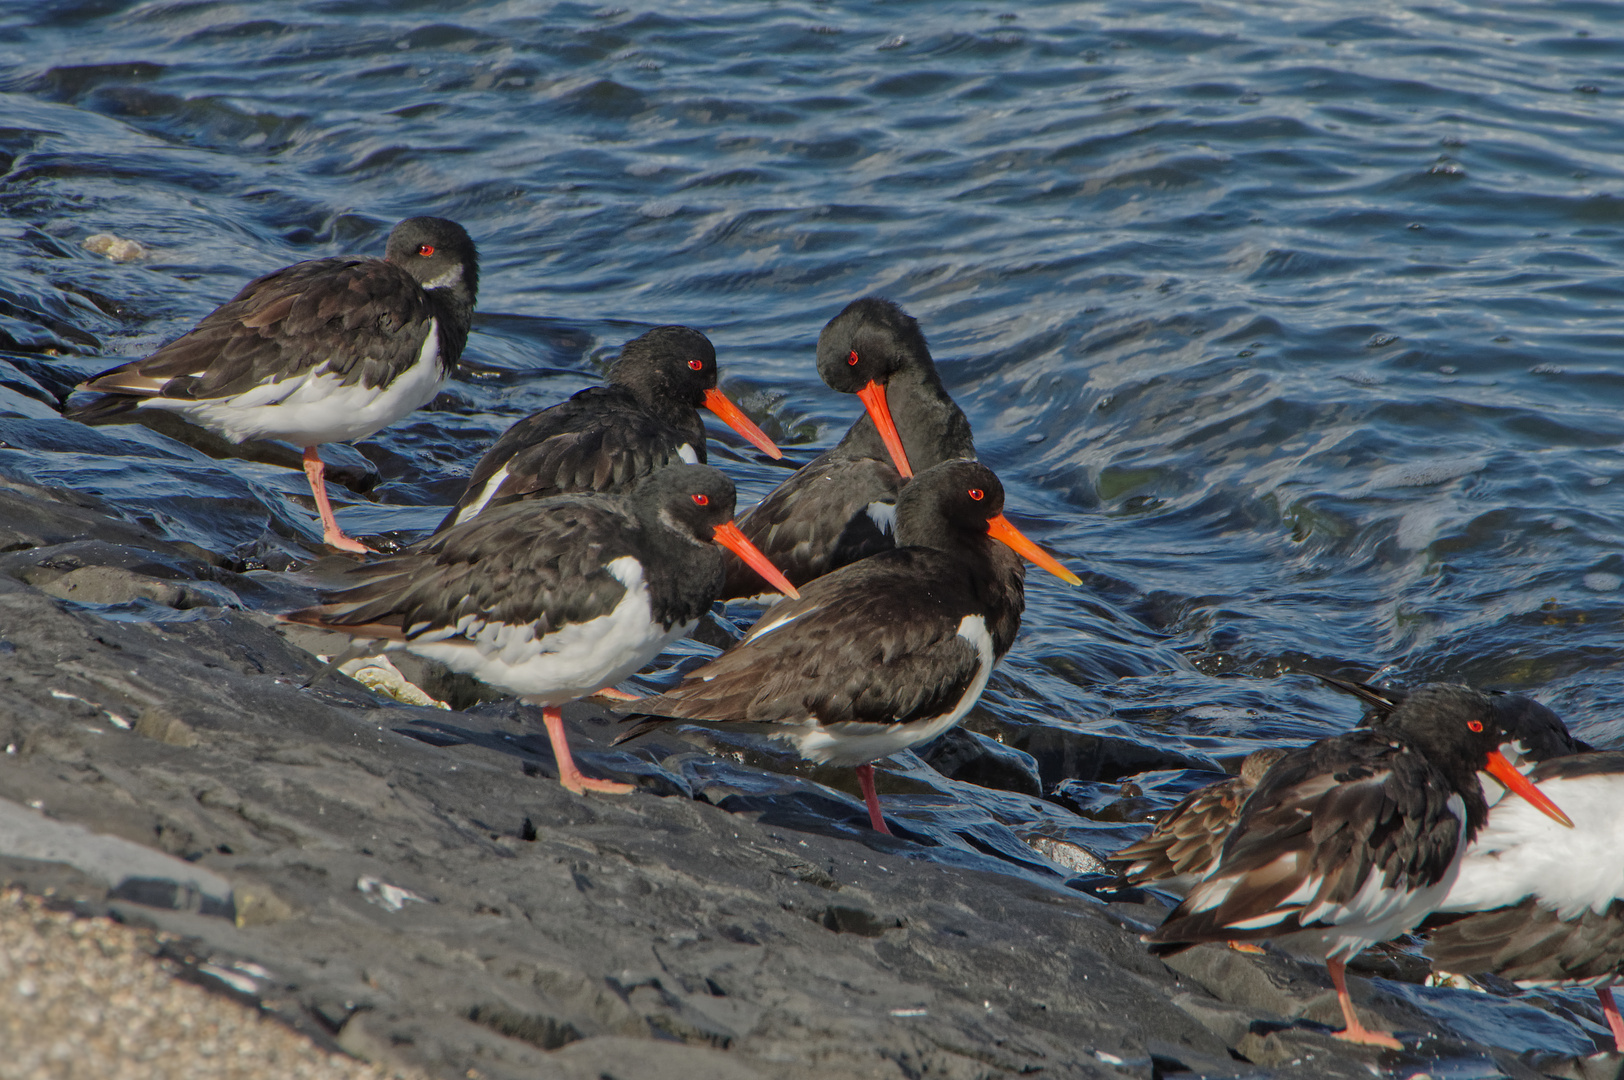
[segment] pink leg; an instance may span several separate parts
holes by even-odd
[[[1596,992],[1606,1018],[1615,1040],[1615,1048],[1619,1053],[1624,1053],[1624,1020],[1621,1016],[1610,987],[1605,986],[1597,988]]]
[[[627,693],[611,687],[605,687],[588,696],[611,701],[626,702],[641,700],[641,695]]]
[[[337,522],[326,492],[324,480],[324,465],[315,446],[303,448],[304,468],[312,490],[324,530],[324,543],[339,550],[357,553],[370,553],[370,549],[344,534]]]
[[[1355,1043],[1402,1050],[1403,1044],[1389,1033],[1365,1029],[1357,1016],[1345,983],[1345,962],[1328,958],[1327,967],[1336,990],[1346,1025],[1343,1031],[1335,1033],[1336,1038]]]
[[[589,791],[611,794],[622,794],[632,792],[634,785],[587,777],[579,771],[568,748],[561,712],[558,708],[548,706],[543,709],[544,722],[555,757],[561,785],[575,794],[582,794]]]
[[[866,763],[856,767],[859,782],[871,820],[872,827],[878,832],[888,835],[893,835],[884,820],[875,786],[873,763]]]

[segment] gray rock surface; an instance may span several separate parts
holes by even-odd
[[[853,798],[794,776],[754,790],[682,739],[662,735],[626,752],[608,749],[613,719],[584,705],[566,712],[583,767],[639,783],[631,796],[576,798],[559,788],[535,711],[489,699],[452,712],[401,705],[339,677],[301,688],[320,665],[263,612],[299,603],[309,586],[289,575],[231,573],[196,549],[166,542],[77,498],[9,481],[0,486],[0,804],[0,878],[178,936],[172,955],[197,981],[259,1005],[328,1048],[442,1077],[947,1077],[1354,1076],[1422,1074],[1442,1057],[1457,1076],[1618,1075],[1616,1058],[1549,1055],[1538,1063],[1461,1039],[1386,983],[1353,979],[1362,1010],[1414,1038],[1403,1054],[1348,1047],[1325,1035],[1338,1016],[1322,969],[1281,956],[1253,957],[1205,946],[1164,962],[1147,955],[1136,934],[1160,916],[1158,903],[1102,903],[1038,852],[1006,873],[929,854],[921,842],[872,834]],[[1060,756],[1035,737],[1003,766],[1018,790]],[[93,601],[63,581],[94,582]]]

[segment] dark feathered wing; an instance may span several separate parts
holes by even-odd
[[[256,279],[186,334],[143,359],[119,367],[88,382],[84,389],[137,398],[157,396],[192,400],[231,397],[261,384],[289,378],[325,363],[348,384],[384,385],[415,362],[435,311],[426,294],[406,272],[377,258],[343,257],[302,262]],[[127,410],[128,402],[94,401],[68,415],[88,423]],[[442,348],[442,363],[449,367],[461,350],[460,340],[448,357]]]
[[[977,649],[957,632],[962,616],[942,583],[964,573],[956,561],[938,552],[911,548],[887,552],[809,584],[799,600],[780,603],[767,612],[743,641],[710,663],[693,671],[672,691],[637,702],[631,709],[650,718],[617,741],[631,738],[666,720],[684,719],[765,725],[797,724],[812,718],[825,725],[845,723],[893,724],[934,717],[951,710],[975,681],[982,661]]]
[[[891,463],[870,458],[845,458],[836,447],[802,468],[755,506],[738,517],[739,528],[798,588],[836,569],[895,546],[891,532],[882,531],[867,511],[874,502],[894,504],[903,481]],[[760,576],[730,555],[723,599],[756,595],[762,591]]]
[[[1171,943],[1270,937],[1339,922],[1369,878],[1377,874],[1385,886],[1405,893],[1434,884],[1448,871],[1459,845],[1461,822],[1449,805],[1452,793],[1444,777],[1419,754],[1401,750],[1369,731],[1358,731],[1296,751],[1280,762],[1253,794],[1225,845],[1218,869],[1197,885],[1148,941]]]
[[[1161,820],[1149,835],[1117,851],[1108,860],[1132,885],[1143,885],[1191,874],[1201,875],[1217,861],[1223,845],[1239,816],[1243,804],[1253,787],[1238,777],[1202,787],[1186,796]]]
[[[1437,969],[1458,974],[1493,973],[1514,981],[1539,985],[1566,983],[1609,983],[1624,972],[1624,901],[1616,900],[1600,914],[1588,908],[1566,920],[1531,896],[1517,905],[1466,915],[1434,915],[1422,927],[1431,934],[1425,950]]]
[[[690,444],[700,464],[707,461],[704,428],[695,416],[692,431],[684,431],[638,409],[630,392],[618,387],[592,387],[553,407],[521,420],[506,431],[479,461],[458,501],[438,528],[448,528],[462,511],[479,500],[493,477],[506,466],[508,475],[485,509],[527,499],[583,491],[616,492],[628,490],[637,480],[667,465],[680,462],[679,447]]]
[[[462,623],[461,632],[470,636],[487,624],[534,625],[537,638],[566,624],[584,622],[610,612],[626,593],[625,586],[604,568],[611,560],[635,553],[630,541],[636,528],[635,519],[621,507],[608,508],[602,500],[559,500],[541,504],[524,504],[485,515],[464,526],[438,534],[400,554],[356,568],[348,575],[356,584],[327,594],[323,603],[285,616],[288,620],[370,637],[401,640],[431,635]]]
[[[1555,758],[1541,763],[1528,773],[1529,779],[1536,784],[1556,779],[1575,779],[1587,776],[1602,775],[1614,776],[1624,774],[1624,751],[1591,751]]]

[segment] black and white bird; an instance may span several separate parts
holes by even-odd
[[[677,464],[649,474],[625,496],[589,493],[529,500],[480,515],[405,550],[347,571],[353,585],[324,595],[323,603],[283,616],[286,620],[345,633],[372,648],[410,651],[540,704],[563,786],[572,791],[626,792],[631,786],[583,776],[572,762],[558,706],[625,679],[691,629],[717,598],[723,579],[721,544],[748,560],[776,587],[794,591],[732,524],[735,490],[728,477],[710,466]]]
[[[627,490],[643,476],[670,463],[706,463],[705,429],[697,410],[706,407],[770,458],[783,457],[778,448],[719,388],[715,349],[705,335],[686,326],[656,326],[627,344],[609,370],[605,385],[590,387],[561,402],[518,421],[499,438],[477,463],[465,488],[439,528],[466,522],[485,510],[520,500],[573,492]]]
[[[299,445],[328,546],[351,552],[368,550],[339,529],[327,495],[318,445],[365,438],[432,400],[460,357],[467,339],[479,283],[475,245],[460,224],[440,218],[418,217],[402,221],[389,233],[384,258],[336,257],[302,262],[255,279],[184,335],[148,356],[105,372],[79,388],[104,395],[66,412],[69,418],[92,424],[131,422],[136,412],[158,410],[174,413],[229,440],[274,439]]]
[[[870,296],[853,302],[826,324],[818,340],[817,367],[824,382],[837,392],[856,395],[867,409],[838,444],[792,475],[739,518],[740,528],[797,586],[893,545],[896,498],[907,479],[946,460],[976,458],[970,422],[945,390],[917,322],[892,301]],[[759,582],[731,559],[724,599],[746,598],[760,593]]]
[[[1510,763],[1525,772],[1534,764],[1557,757],[1591,751],[1592,747],[1572,736],[1562,719],[1545,705],[1526,695],[1497,690],[1487,690],[1497,722],[1508,736],[1499,749]],[[1382,687],[1315,673],[1315,678],[1327,685],[1357,698],[1365,703],[1367,712],[1361,722],[1362,726],[1381,726],[1408,697],[1409,691],[1395,687]],[[1480,772],[1479,777],[1492,807],[1504,792],[1491,775]]]
[[[1488,770],[1501,784],[1559,822],[1571,824],[1561,810],[1510,765],[1497,748],[1507,739],[1488,695],[1466,687],[1434,684],[1411,691],[1381,727],[1360,729],[1290,752],[1268,771],[1247,801],[1215,867],[1146,939],[1166,954],[1198,942],[1271,939],[1324,957],[1347,1024],[1340,1039],[1397,1049],[1401,1044],[1389,1034],[1367,1030],[1357,1017],[1345,985],[1345,962],[1360,950],[1413,929],[1444,901],[1458,874],[1467,848],[1489,814],[1478,770]]]
[[[1224,844],[1240,816],[1243,805],[1271,767],[1288,753],[1285,748],[1270,747],[1252,751],[1243,761],[1237,775],[1191,792],[1165,814],[1147,836],[1117,851],[1107,860],[1131,886],[1149,885],[1183,894],[1216,868]]]
[[[1239,818],[1245,801],[1266,773],[1288,750],[1271,746],[1253,752],[1244,759],[1238,775],[1193,791],[1164,815],[1149,835],[1115,852],[1108,860],[1130,886],[1152,885],[1182,895],[1216,868],[1225,841]],[[1507,735],[1499,749],[1511,763],[1520,767],[1557,755],[1576,752],[1584,745],[1572,739],[1558,716],[1540,703],[1523,695],[1489,691],[1492,706]],[[1323,675],[1316,675],[1323,683],[1362,699],[1368,707],[1364,725],[1384,725],[1408,695],[1403,689],[1379,687]],[[1478,773],[1491,807],[1506,791],[1487,773]]]
[[[1463,860],[1460,873],[1438,911],[1422,927],[1430,936],[1425,950],[1437,969],[1459,974],[1492,973],[1526,987],[1594,987],[1619,1052],[1624,1052],[1624,1024],[1610,987],[1624,977],[1624,844],[1620,844],[1620,822],[1624,820],[1624,751],[1576,753],[1540,762],[1527,777],[1573,816],[1576,824],[1571,830],[1558,827],[1518,799],[1496,803]]]
[[[809,582],[798,599],[781,602],[766,612],[738,645],[686,676],[676,688],[626,707],[643,721],[616,740],[620,743],[674,719],[757,732],[788,743],[812,762],[856,766],[873,828],[888,833],[874,788],[873,761],[935,738],[959,722],[979,698],[995,663],[1013,645],[1024,606],[1024,556],[1075,586],[1081,581],[1029,540],[1003,517],[1004,489],[992,471],[974,461],[952,461],[923,472],[902,490],[897,507],[898,546]]]

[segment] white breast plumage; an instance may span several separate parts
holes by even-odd
[[[676,624],[668,631],[654,619],[641,564],[629,555],[609,562],[604,569],[626,587],[626,593],[610,612],[581,623],[566,624],[537,639],[533,624],[516,625],[488,622],[471,615],[450,627],[388,646],[416,653],[543,705],[562,704],[618,683],[641,668],[671,642],[686,634],[694,624]]]
[[[432,320],[415,362],[386,385],[369,388],[358,382],[347,384],[323,362],[298,375],[261,384],[232,397],[195,400],[154,397],[143,400],[139,407],[173,411],[238,443],[250,439],[276,439],[303,446],[363,439],[431,401],[444,381],[437,320]]]
[[[976,650],[978,662],[976,673],[960,698],[950,709],[936,716],[903,723],[881,724],[858,722],[818,724],[810,720],[802,727],[790,730],[777,737],[793,742],[803,757],[817,763],[852,765],[873,761],[932,740],[956,725],[982,695],[995,662],[992,640],[982,615],[967,615],[959,623],[956,633]],[[777,629],[776,625],[761,633]]]

